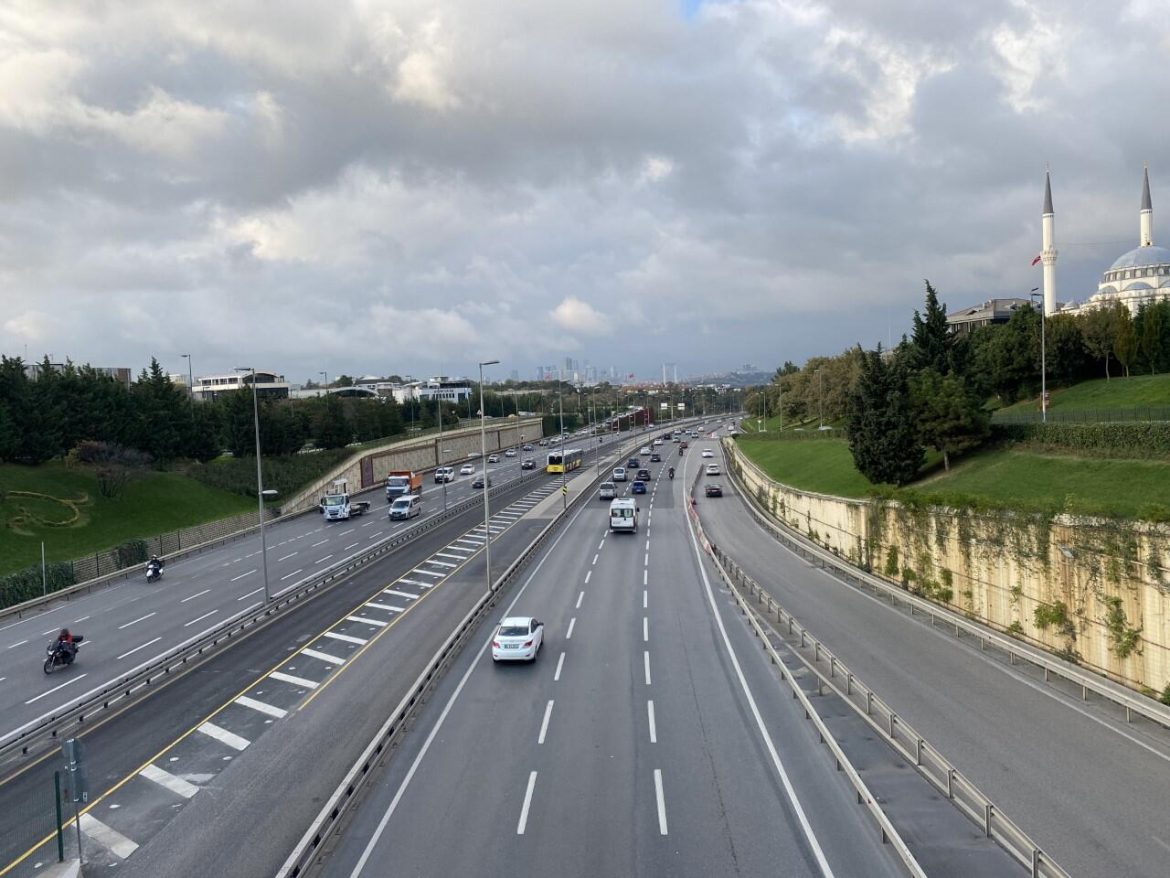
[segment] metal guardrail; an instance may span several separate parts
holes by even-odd
[[[501,594],[575,508],[578,504],[590,502],[592,487],[605,475],[594,472],[587,490],[577,492],[568,505],[552,519],[463,618],[432,657],[394,711],[370,741],[276,874],[278,878],[296,878],[312,867],[350,809],[358,803],[365,784],[374,774],[380,760],[392,747],[408,726],[416,710],[424,704],[427,693],[437,685],[490,609],[496,604]],[[640,440],[629,447],[639,446]]]
[[[799,638],[799,647],[790,651],[820,680],[819,687],[827,687],[840,697],[927,780],[990,838],[1028,869],[1033,878],[1069,878],[1068,874],[1020,828],[936,749],[901,718],[756,582],[741,569],[723,550],[713,547],[713,553],[721,572],[765,647],[794,692],[802,691],[769,642],[759,618],[737,586],[745,588],[787,632],[788,638]],[[818,724],[822,739],[838,754],[838,749],[827,732]],[[873,804],[869,810],[877,817],[881,809]],[[879,819],[885,839],[887,825]],[[811,649],[811,658],[804,654]]]
[[[1024,661],[1042,670],[1045,683],[1055,677],[1065,680],[1080,689],[1082,700],[1087,701],[1091,693],[1122,708],[1128,723],[1136,714],[1166,729],[1170,729],[1170,709],[1115,682],[1085,671],[1073,664],[966,618],[849,564],[839,556],[775,521],[758,507],[758,501],[739,476],[738,466],[752,467],[761,477],[767,478],[751,461],[743,460],[737,452],[734,465],[727,467],[740,493],[746,500],[745,507],[756,521],[781,544],[806,560],[817,563],[824,569],[831,569],[838,578],[869,590],[875,595],[906,607],[912,615],[925,615],[933,626],[940,624],[952,629],[956,638],[967,636],[979,642],[981,649],[996,648],[1007,654],[1010,663]]]

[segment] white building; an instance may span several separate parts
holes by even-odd
[[[201,400],[212,400],[223,394],[233,392],[243,388],[252,388],[252,373],[249,371],[207,376],[198,376],[194,379],[193,392],[194,397]],[[257,370],[256,375],[256,390],[258,395],[276,398],[288,398],[290,385],[281,374]]]

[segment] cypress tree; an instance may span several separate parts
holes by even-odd
[[[851,395],[847,431],[850,448],[856,468],[873,483],[890,483],[901,486],[914,479],[924,460],[924,451],[917,434],[914,408],[910,395],[904,370],[896,364],[888,364],[884,361],[880,346],[877,350],[864,352],[860,375]]]

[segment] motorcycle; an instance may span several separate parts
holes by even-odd
[[[154,582],[161,578],[163,574],[163,563],[151,561],[147,563],[146,571],[148,583]]]
[[[668,469],[668,475],[669,479],[673,480],[675,472],[674,468],[672,467]]]
[[[78,646],[85,638],[81,635],[75,635],[72,645],[60,642],[56,640],[50,642],[46,649],[46,657],[43,668],[45,674],[49,674],[59,667],[64,667],[72,664],[78,651]]]

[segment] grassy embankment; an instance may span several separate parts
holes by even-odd
[[[1086,381],[1064,388],[1050,388],[1049,412],[1100,410],[1151,407],[1170,407],[1170,375],[1132,375],[1128,378],[1118,376],[1108,380],[1103,378]],[[1040,401],[1037,397],[1017,402],[1013,405],[997,410],[1002,415],[1032,413],[1040,410]]]
[[[54,462],[36,467],[0,464],[0,575],[40,562],[41,541],[44,540],[47,561],[70,560],[112,547],[130,539],[158,534],[256,509],[254,499],[214,488],[175,473],[150,472],[128,484],[119,498],[109,499],[99,495],[97,480],[91,473]],[[28,497],[16,492],[29,492],[43,496]]]

